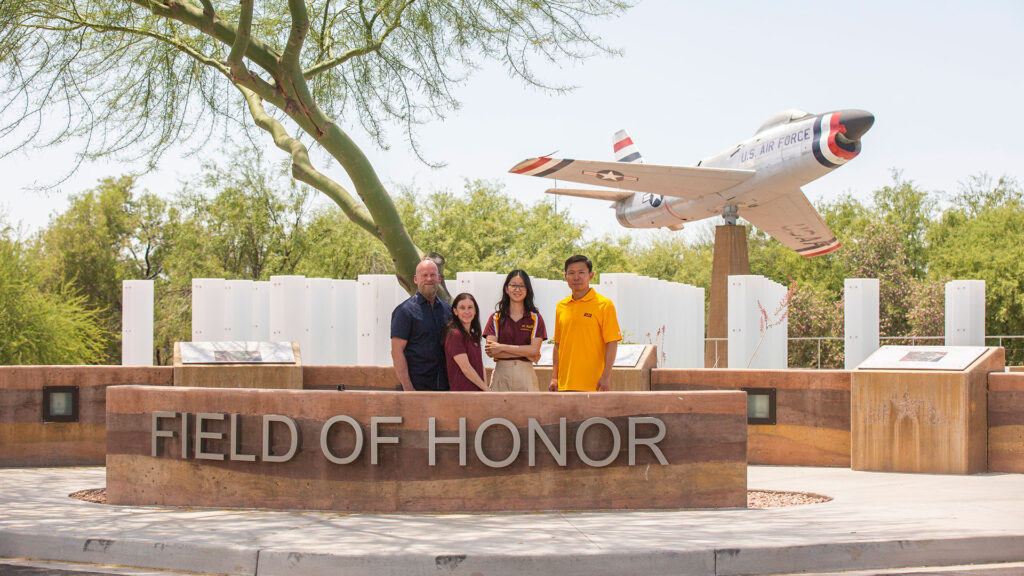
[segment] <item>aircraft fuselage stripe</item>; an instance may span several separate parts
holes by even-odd
[[[840,133],[845,131],[845,127],[839,123],[840,113],[835,112],[820,115],[813,123],[812,152],[819,163],[828,168],[835,168],[845,163],[856,156],[857,152],[851,152],[840,147],[836,141],[836,136]]]
[[[813,154],[818,162],[827,168],[834,168],[839,165],[826,158],[822,151],[821,142],[823,138],[822,129],[823,120],[826,115],[822,115],[815,119],[813,126],[812,149]]]

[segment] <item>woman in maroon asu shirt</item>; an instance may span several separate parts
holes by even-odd
[[[483,333],[486,338],[485,352],[497,362],[491,380],[491,389],[495,391],[541,391],[532,364],[540,358],[540,346],[547,337],[544,322],[534,303],[534,296],[529,276],[524,270],[513,270],[506,278],[497,312],[491,315],[486,324]]]
[[[459,293],[452,302],[453,316],[446,329],[444,341],[444,349],[450,391],[490,391],[484,380],[484,374],[481,347],[481,330],[476,300],[470,293]]]

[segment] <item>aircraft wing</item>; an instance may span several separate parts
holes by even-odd
[[[841,245],[801,190],[798,188],[751,207],[740,206],[739,215],[780,242],[806,257],[818,256],[837,250]]]
[[[605,190],[552,188],[545,191],[546,193],[594,199],[605,200],[614,202],[628,198],[633,196],[633,192],[618,190]]]
[[[584,184],[603,186],[636,192],[647,193],[691,199],[695,199],[726,190],[752,177],[756,172],[749,170],[736,170],[696,167],[681,167],[615,162],[606,162],[540,157],[524,160],[511,169],[511,173],[543,177]]]

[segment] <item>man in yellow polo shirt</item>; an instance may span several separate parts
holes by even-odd
[[[554,334],[553,368],[549,391],[609,391],[611,372],[621,335],[614,305],[611,300],[599,294],[589,286],[594,275],[592,262],[584,255],[574,255],[565,261],[565,278],[572,294],[557,304]]]

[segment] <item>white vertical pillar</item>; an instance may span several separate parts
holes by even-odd
[[[767,356],[762,360],[766,363],[761,367],[771,369],[788,369],[788,308],[789,304],[786,300],[788,290],[786,286],[765,278],[763,285],[762,302],[769,315],[769,323],[774,324],[768,328],[763,346],[766,348]]]
[[[664,322],[665,330],[664,342],[666,350],[665,367],[672,368],[703,368],[704,358],[703,354],[704,340],[704,289],[689,285],[677,283],[670,283],[671,290],[668,298],[674,303]]]
[[[466,271],[457,273],[456,282],[449,285],[455,287],[455,293],[451,294],[453,299],[459,292],[467,292],[473,295],[479,307],[479,316],[482,329],[491,314],[495,311],[497,305],[501,299],[505,275],[493,272]],[[494,361],[485,354],[483,358],[485,367],[494,366]]]
[[[767,326],[779,319],[778,309],[786,293],[786,287],[757,275],[735,275],[728,277],[728,360],[730,368],[740,368],[785,369],[788,365],[788,322],[783,321],[772,327]],[[762,308],[767,314],[767,319],[762,327]]]
[[[255,340],[252,336],[253,290],[253,280],[225,280],[224,285],[224,305],[225,318],[221,340],[228,341],[244,341]]]
[[[375,319],[378,314],[377,284],[379,283],[380,275],[360,275],[357,280],[356,294],[357,304],[356,322],[357,328],[357,365],[364,366],[376,365],[374,356],[373,339],[376,324]]]
[[[256,341],[263,342],[270,341],[270,281],[253,281],[252,294],[251,325],[249,333],[249,339]]]
[[[357,297],[357,280],[332,280],[332,286],[333,310],[332,323],[334,335],[334,347],[332,351],[330,363],[334,365],[352,366],[357,364],[357,345],[358,339],[357,312],[358,308]]]
[[[333,306],[334,302],[332,291],[332,280],[323,278],[307,278],[306,282],[305,337],[305,346],[302,350],[303,365],[326,365],[330,363],[331,354],[334,347],[334,330],[332,329],[334,316]]]
[[[564,280],[558,280],[531,278],[531,283],[534,289],[534,301],[544,321],[548,339],[554,338],[555,314],[557,303],[571,293]]]
[[[225,292],[223,279],[196,278],[192,279],[192,342],[207,342],[222,341],[224,332],[225,310]]]
[[[392,313],[395,307],[410,296],[401,287],[394,275],[360,275],[358,279],[357,295],[358,305],[357,319],[358,335],[357,357],[359,365],[391,366],[392,362],[390,352],[390,326]]]
[[[270,307],[269,311],[270,341],[293,342],[298,342],[300,346],[300,355],[304,358],[305,350],[308,345],[306,330],[306,280],[304,276],[285,275],[287,276],[271,276],[270,281]]]
[[[152,280],[124,280],[122,284],[122,366],[153,366],[154,316],[154,285]]]
[[[852,371],[862,362],[879,348],[879,279],[844,279],[844,368]]]
[[[945,283],[945,345],[950,346],[985,346],[985,280],[955,280]]]
[[[623,341],[631,343],[645,343],[645,333],[641,332],[642,328],[638,302],[645,298],[646,288],[641,277],[631,273],[602,273],[600,277],[600,284],[592,287],[604,296],[610,299],[614,303],[621,332],[623,336]]]

